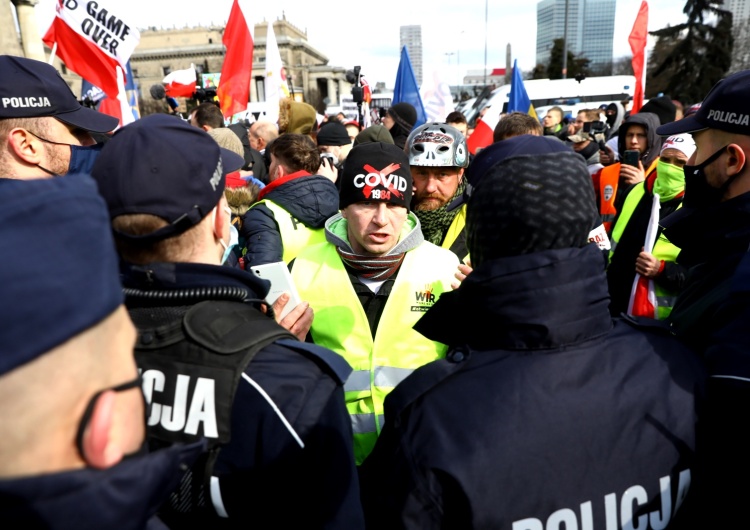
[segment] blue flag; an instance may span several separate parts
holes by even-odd
[[[514,60],[512,80],[507,111],[508,113],[516,111],[527,114],[538,119],[537,115],[531,103],[523,83],[521,72],[517,67],[517,60]]]
[[[416,78],[409,57],[406,47],[402,47],[400,62],[398,68],[392,103],[406,102],[412,105],[416,109],[417,119],[414,128],[426,123],[427,119]]]

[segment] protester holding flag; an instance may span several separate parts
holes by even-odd
[[[685,180],[683,167],[695,150],[695,144],[689,134],[671,136],[664,142],[656,167],[646,178],[644,182],[638,184],[630,190],[616,219],[611,239],[610,262],[607,272],[610,296],[610,313],[615,317],[627,311],[634,279],[637,273],[655,283],[655,300],[658,305],[650,314],[635,314],[652,318],[664,319],[670,312],[675,297],[685,283],[686,269],[675,262],[679,249],[667,240],[658,227],[656,244],[652,252],[647,252],[642,249],[650,215],[653,197],[658,194],[660,205],[659,220],[680,208],[684,196]]]
[[[0,107],[0,178],[32,179],[53,177],[73,173],[89,173],[100,150],[101,145],[96,145],[89,132],[105,133],[113,130],[119,124],[117,119],[84,107],[78,101],[67,84],[53,67],[45,63],[25,58],[3,55],[0,59],[0,97],[3,103]]]

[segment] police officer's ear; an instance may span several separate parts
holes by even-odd
[[[116,392],[109,390],[99,395],[93,408],[91,416],[83,435],[82,445],[84,459],[89,466],[100,469],[105,469],[113,466],[120,462],[125,454],[123,449],[113,436],[113,432],[116,398]]]
[[[43,142],[26,129],[20,128],[13,128],[8,134],[7,139],[8,149],[20,159],[31,165],[38,165],[44,161],[44,150],[42,146]]]
[[[727,174],[730,178],[740,173],[745,168],[746,158],[746,154],[740,145],[732,143],[727,146],[727,151],[728,155],[726,164]]]

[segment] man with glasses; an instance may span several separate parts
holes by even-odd
[[[0,55],[0,71],[4,73],[0,81],[0,178],[28,179],[53,177],[73,173],[89,173],[100,150],[101,144],[96,144],[90,133],[106,133],[115,129],[119,123],[117,119],[84,107],[79,103],[67,84],[52,66],[42,62],[13,56]]]

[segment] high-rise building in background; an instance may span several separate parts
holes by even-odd
[[[423,61],[422,52],[421,25],[400,26],[400,49],[406,46],[409,56],[417,81],[418,85],[422,84],[422,70]]]
[[[567,34],[568,50],[576,55],[581,54],[590,60],[590,69],[596,69],[612,63],[613,43],[616,7],[616,0],[568,0],[568,30]],[[537,64],[548,65],[554,40],[564,36],[566,0],[543,0],[537,4],[537,31],[536,60]]]
[[[750,18],[750,0],[726,0],[721,8],[732,12],[733,16],[733,24],[737,24]]]

